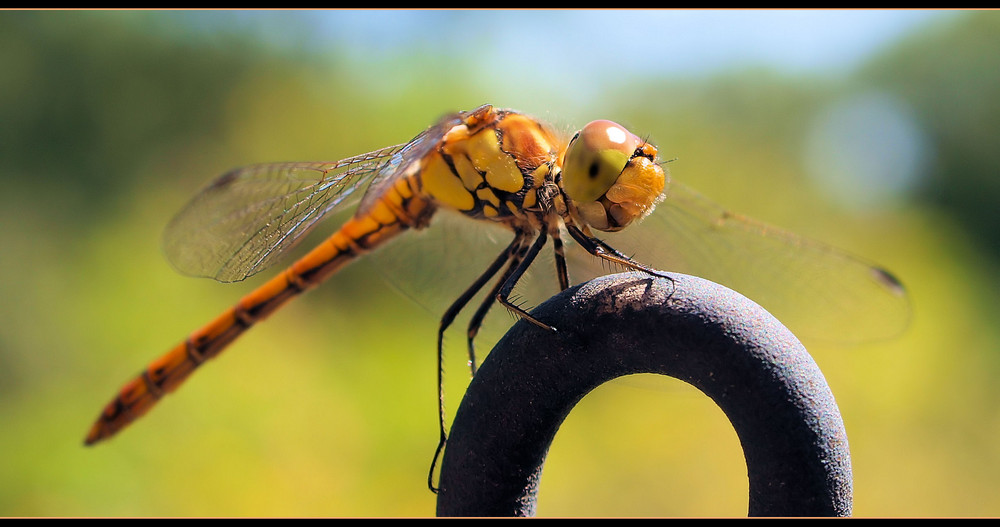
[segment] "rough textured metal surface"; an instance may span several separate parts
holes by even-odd
[[[727,415],[740,439],[748,467],[750,516],[849,516],[852,509],[852,481],[848,443],[841,416],[824,377],[801,343],[765,310],[735,292],[708,281],[684,275],[672,275],[673,281],[634,272],[602,277],[559,294],[533,311],[534,316],[558,329],[554,334],[520,321],[495,347],[474,378],[459,408],[443,458],[437,511],[440,516],[534,516],[538,483],[547,450],[564,418],[587,393],[608,380],[634,373],[660,373],[688,382],[709,396]]]

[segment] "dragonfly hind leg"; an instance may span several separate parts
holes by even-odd
[[[473,340],[481,325],[482,320],[493,301],[493,297],[500,286],[512,272],[518,260],[518,254],[522,253],[528,233],[517,231],[513,240],[507,247],[490,265],[448,308],[442,318],[439,326],[437,347],[439,442],[434,455],[428,476],[428,486],[432,492],[438,492],[433,482],[436,465],[447,440],[447,435],[445,427],[443,345],[444,334],[459,313],[482,288],[506,263],[512,262],[497,284],[477,310],[470,323],[468,331],[468,342],[469,362],[472,375],[476,373],[476,361]]]
[[[449,307],[441,321],[438,334],[439,427],[439,443],[435,452],[428,476],[428,486],[432,492],[438,491],[433,483],[435,468],[446,443],[443,374],[443,334],[471,298],[477,294],[489,279],[493,277],[504,263],[509,265],[483,300],[471,318],[467,330],[467,339],[470,367],[473,377],[476,372],[476,365],[474,341],[489,310],[495,301],[500,303],[519,316],[544,329],[555,331],[552,327],[537,320],[521,308],[511,303],[509,297],[514,287],[540,251],[546,242],[547,235],[546,231],[542,231],[531,245],[527,244],[529,233],[522,230],[517,230],[514,238],[508,246],[462,295]],[[565,260],[561,250],[561,243],[557,243],[556,257],[560,283],[564,290],[568,285],[568,275],[566,271]]]

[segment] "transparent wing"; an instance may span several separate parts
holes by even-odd
[[[903,286],[891,273],[869,262],[832,247],[730,212],[682,184],[671,180],[664,201],[642,223],[605,237],[607,242],[643,263],[659,269],[694,275],[714,281],[735,290],[766,308],[793,331],[806,337],[842,343],[878,340],[898,335],[908,324],[910,316],[909,299]]]
[[[421,168],[419,163],[432,149],[436,147],[447,132],[453,127],[461,123],[465,117],[476,110],[469,112],[454,113],[441,118],[436,124],[423,132],[407,144],[396,147],[387,165],[374,178],[360,205],[360,210],[365,211],[376,199],[388,187],[399,177],[411,175]]]
[[[406,167],[397,156],[409,145],[405,143],[331,163],[315,162],[298,162],[255,165],[233,170],[221,176],[200,192],[169,224],[164,234],[163,246],[168,259],[180,272],[227,282],[243,280],[271,265],[329,212],[347,203],[347,199],[377,174],[389,179],[399,168]]]
[[[234,170],[221,176],[198,194],[169,224],[164,235],[164,250],[169,261],[181,272],[192,275],[210,277],[225,283],[242,280],[272,265],[307,233],[328,213],[349,203],[348,198],[370,183],[360,207],[363,212],[395,179],[416,173],[424,156],[439,143],[444,134],[467,114],[461,113],[447,116],[409,142],[330,163],[318,162],[296,162],[255,165]]]
[[[654,268],[698,276],[725,285],[762,305],[800,337],[841,344],[868,342],[896,336],[908,326],[911,307],[905,289],[892,274],[878,266],[836,248],[733,213],[678,182],[671,182],[665,199],[648,218],[617,233],[597,233],[602,239],[637,261]],[[430,227],[398,241],[371,260],[394,287],[436,315],[441,315],[452,301],[484,270],[513,237],[510,231],[488,222],[478,222],[438,213]],[[514,290],[514,299],[530,309],[559,290],[550,246],[546,248]],[[590,255],[564,234],[571,281],[575,285],[597,276],[625,270]],[[508,316],[487,317],[487,324],[497,323],[502,332],[512,322]],[[481,300],[482,294],[470,306]]]

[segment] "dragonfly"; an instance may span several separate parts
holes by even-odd
[[[537,319],[511,299],[512,292],[550,239],[558,289],[571,287],[567,247],[574,246],[591,260],[669,280],[669,276],[645,263],[720,281],[752,299],[771,299],[789,318],[801,314],[836,334],[855,329],[866,337],[896,334],[908,319],[908,302],[903,284],[885,269],[840,250],[730,212],[670,178],[656,147],[615,122],[604,120],[590,122],[569,138],[529,115],[488,105],[446,116],[408,142],[333,162],[293,162],[252,165],[224,173],[195,196],[168,225],[164,237],[165,254],[178,271],[226,282],[238,282],[273,265],[330,213],[356,204],[355,213],[326,240],[151,363],[119,391],[101,413],[84,440],[87,446],[106,440],[148,412],[162,398],[182,384],[195,369],[224,350],[243,333],[294,298],[337,273],[340,269],[407,231],[424,230],[439,213],[496,226],[512,238],[443,312],[437,335],[439,455],[446,442],[442,365],[444,334],[469,303],[487,288],[470,318],[466,334],[471,372],[476,373],[475,339],[490,308],[497,303],[545,332],[560,330]],[[628,256],[607,241],[641,223],[656,234]]]

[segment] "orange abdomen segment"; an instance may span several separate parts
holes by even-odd
[[[329,277],[346,264],[411,226],[424,226],[434,208],[426,201],[414,197],[410,181],[400,179],[384,196],[365,211],[348,221],[334,234],[283,272],[244,297],[239,302],[166,353],[149,364],[146,370],[123,387],[115,398],[106,406],[86,437],[85,444],[90,445],[109,437],[143,415],[165,394],[174,390],[203,362],[217,355],[251,326],[274,312],[286,302]]]

